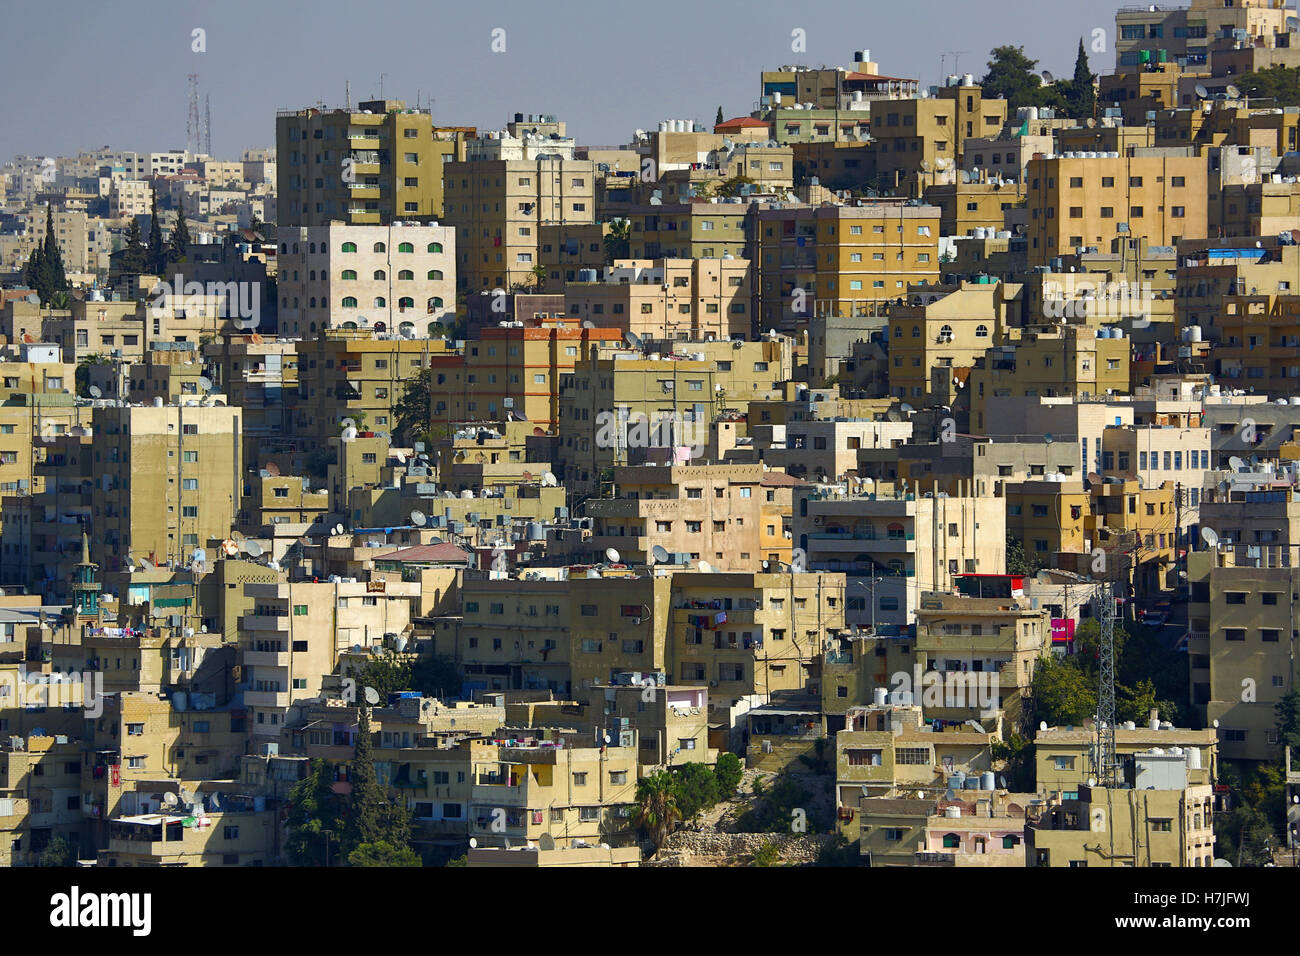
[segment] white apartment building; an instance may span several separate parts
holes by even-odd
[[[453,321],[456,301],[455,229],[447,226],[415,224],[351,225],[336,221],[327,225],[281,227],[279,231],[278,284],[280,299],[279,321],[282,334],[310,337],[327,328],[367,328],[419,338],[428,337],[431,324]]]

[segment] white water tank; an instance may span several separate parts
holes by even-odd
[[[878,706],[884,706],[887,704],[888,694],[887,688],[881,687],[874,688],[874,703]]]
[[[946,818],[956,819],[961,818],[962,814],[961,808],[958,806],[950,806],[945,809],[944,814]]]
[[[962,87],[970,87],[975,85],[974,76],[970,73],[965,73],[962,78]]]
[[[1152,718],[1149,723],[1148,729],[1152,731],[1158,731],[1160,728],[1160,722],[1158,718]]]
[[[1189,770],[1198,770],[1202,769],[1201,759],[1202,760],[1200,748],[1193,747],[1186,750],[1186,765]]]

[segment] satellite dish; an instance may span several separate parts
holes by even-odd
[[[205,376],[200,376],[197,380],[197,385],[203,392],[207,393],[212,391],[214,387],[213,382]]]
[[[218,793],[215,792],[211,794],[209,800],[210,808],[214,811],[220,810],[221,804]]]
[[[713,573],[714,570],[706,561],[702,560],[698,563],[698,570],[703,573]]]
[[[141,570],[151,571],[156,569],[155,565],[147,559],[141,558],[139,562]]]
[[[1046,444],[1052,444],[1054,440],[1053,436],[1049,433],[1044,435],[1044,440]]]
[[[371,705],[377,705],[380,701],[380,697],[377,691],[372,687],[368,686],[364,688],[364,696],[367,703]]]
[[[247,555],[252,558],[260,557],[264,552],[264,548],[256,541],[250,540],[245,543],[244,551]]]
[[[1207,88],[1202,84],[1195,84],[1194,90],[1198,98],[1203,99],[1207,98],[1209,95]]]
[[[1051,84],[1055,82],[1054,77],[1051,72],[1044,70],[1041,75],[1043,82],[1047,84]]]
[[[344,530],[342,524],[336,524],[332,530],[332,533],[336,535],[342,534]]]
[[[632,347],[638,350],[644,350],[644,346],[642,341],[639,336],[629,331],[625,333],[625,337]]]
[[[1230,84],[1225,87],[1225,92],[1229,98],[1236,99],[1241,97],[1241,91],[1234,85]]]
[[[595,323],[589,319],[583,321],[582,327],[586,329],[592,329],[596,328]]]
[[[195,802],[193,793],[182,786],[179,790],[179,798],[180,802],[187,805]]]
[[[421,510],[413,510],[410,514],[410,519],[413,524],[418,527],[424,527],[428,519],[426,515]]]
[[[1201,531],[1201,536],[1209,548],[1217,548],[1220,539],[1216,532],[1211,527],[1203,527]]]
[[[1245,467],[1245,463],[1243,459],[1239,457],[1234,456],[1229,459],[1230,468],[1235,472],[1242,471]]]
[[[657,563],[669,563],[671,559],[669,552],[662,545],[655,545],[652,549],[652,554],[653,560]]]
[[[102,397],[102,391],[97,385],[89,385],[88,392],[92,399],[98,399]]]
[[[399,450],[393,452],[395,458],[399,464],[404,464],[406,461],[406,457],[405,453]]]
[[[340,420],[339,424],[341,428],[355,427],[356,423],[354,419],[350,417],[346,417]]]
[[[477,839],[472,837],[471,837],[469,841],[469,847],[472,849],[477,848]],[[547,835],[543,835],[544,838]]]
[[[543,486],[551,487],[555,487],[558,483],[555,475],[552,472],[548,471],[542,474],[541,481]]]
[[[277,463],[273,461],[268,461],[266,464],[265,469],[270,477],[277,477],[281,476],[281,470]]]
[[[358,433],[356,428],[352,426],[349,426],[344,428],[341,434],[341,437],[344,442],[350,442],[355,440]]]
[[[613,548],[608,548],[605,552],[605,556],[610,563],[619,563],[620,558],[619,552]]]
[[[1232,863],[1226,859],[1222,858],[1215,858],[1212,863],[1212,868],[1232,868]]]

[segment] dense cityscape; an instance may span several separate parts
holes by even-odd
[[[789,62],[754,67],[752,102],[696,104],[714,120],[643,117],[622,145],[582,145],[583,117],[517,111],[483,130],[421,92],[361,97],[265,111],[264,145],[215,156],[204,74],[189,75],[185,147],[17,156],[0,167],[0,865],[19,867],[999,867],[1295,867],[1300,849],[1300,693],[1296,690],[1300,545],[1300,18],[1283,0],[1190,0],[1190,7],[1126,7],[1078,45],[1071,77],[1039,70],[1041,48],[1001,45],[930,85],[882,48],[836,51],[846,65],[817,65],[794,29]]]

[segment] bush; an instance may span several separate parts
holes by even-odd
[[[697,814],[714,806],[719,800],[718,784],[714,773],[707,765],[700,763],[690,763],[676,769],[674,773],[674,795],[679,809],[684,819],[690,819]]]
[[[742,768],[740,760],[735,753],[726,752],[719,755],[714,770],[718,789],[719,799],[729,799],[736,793],[742,778]]]
[[[768,841],[759,848],[754,854],[751,866],[765,867],[777,865],[780,858],[780,853],[779,848],[775,842]]]

